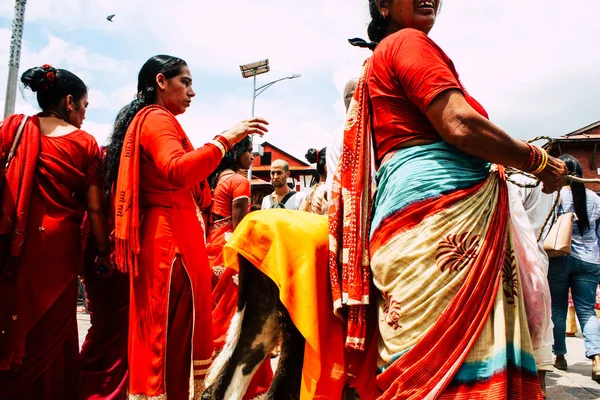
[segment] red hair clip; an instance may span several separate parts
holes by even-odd
[[[55,78],[55,76],[54,72],[49,71],[46,73],[46,77],[48,81],[53,82]]]
[[[42,65],[43,70],[44,69],[48,69],[52,68],[52,65],[50,64],[46,64]]]

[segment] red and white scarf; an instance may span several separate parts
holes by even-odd
[[[347,333],[345,345],[347,349],[363,351],[365,347],[366,325],[366,311],[369,303],[371,278],[369,248],[368,244],[370,219],[374,191],[373,178],[373,154],[370,107],[366,79],[370,63],[368,59],[364,64],[362,73],[347,114],[342,152],[338,166],[335,172],[329,209],[329,264],[330,280],[335,314],[341,317],[343,310],[347,310]]]

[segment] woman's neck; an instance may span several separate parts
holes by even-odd
[[[60,120],[66,124],[70,125],[69,119],[68,115],[63,115],[59,112],[54,110],[46,110],[37,114],[38,116],[43,118],[46,117],[52,117],[57,119]]]

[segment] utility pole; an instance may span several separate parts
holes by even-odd
[[[24,16],[26,0],[15,0],[15,9],[12,27],[12,32],[8,66],[9,66],[5,101],[4,118],[5,118],[14,113],[18,78],[18,73],[20,60],[24,21]]]

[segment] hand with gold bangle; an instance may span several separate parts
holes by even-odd
[[[541,160],[539,164],[535,170],[531,172],[531,173],[535,175],[538,174],[545,169],[548,164],[549,158],[549,156],[545,149],[540,149],[541,155]]]
[[[520,169],[525,172],[535,175],[543,184],[543,193],[552,193],[560,189],[566,182],[566,176],[568,172],[565,163],[557,158],[550,156],[544,149],[528,144],[530,151],[528,160],[526,162]]]

